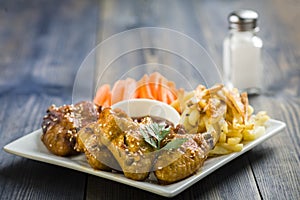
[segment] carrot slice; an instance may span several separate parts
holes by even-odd
[[[162,78],[162,75],[161,74],[157,72],[152,72],[154,73],[150,74],[149,79],[149,84],[151,92],[152,95],[154,99],[157,99],[158,98],[158,94],[157,91],[159,87],[159,80],[161,76]]]
[[[106,107],[110,107],[111,105],[111,92],[108,93],[110,94],[108,94],[106,99],[102,106],[105,108]]]
[[[128,99],[136,98],[136,90],[137,84],[135,80],[131,78],[127,78],[124,82],[124,87],[123,100]]]
[[[137,83],[136,94],[137,94],[137,98],[143,98],[141,97],[142,95],[142,86],[144,83],[143,84],[144,80],[144,78],[145,74]]]
[[[106,84],[105,84],[101,86],[97,91],[93,101],[94,101],[95,104],[100,106],[101,105],[105,102],[106,99],[108,94],[109,94],[110,90],[110,85]]]
[[[167,89],[167,94],[166,95],[167,99],[167,103],[170,104],[177,99],[176,98],[175,96],[170,89],[170,87],[168,91]]]
[[[114,104],[118,102],[123,100],[124,95],[125,81],[123,80],[119,80],[116,82],[115,83],[111,93],[111,104]]]
[[[146,75],[144,75],[140,81],[139,81],[137,90],[138,96],[138,98],[143,98],[154,99],[151,93],[151,90],[149,84],[149,77]]]
[[[100,105],[106,107],[118,102],[126,99],[137,98],[143,98],[154,99],[170,104],[177,99],[177,95],[178,91],[174,82],[168,80],[158,72],[151,73],[149,76],[145,74],[138,82],[131,78],[128,78],[124,80],[120,80],[116,81],[111,91],[110,90],[110,86],[107,84],[102,85],[97,91],[96,95],[94,99],[95,104]]]
[[[167,103],[167,90],[168,92],[167,80],[166,78],[162,76],[160,79],[159,83],[160,83],[161,90],[160,91],[160,100],[163,102]]]
[[[169,87],[173,95],[174,94],[176,97],[177,95],[176,96],[178,89],[176,88],[176,84],[172,81],[168,81],[167,84]]]

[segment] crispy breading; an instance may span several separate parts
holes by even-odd
[[[83,128],[78,132],[77,143],[77,148],[81,149],[85,154],[88,162],[92,168],[100,170],[109,171],[113,170],[111,169],[117,170],[121,170],[120,167],[115,159],[111,153],[104,144],[102,144],[100,140],[101,132],[100,134],[101,129],[98,127],[96,127],[100,125],[96,122],[89,124]]]
[[[129,117],[123,112],[119,110],[112,110],[109,108],[105,108],[100,114],[99,120],[98,122],[102,128],[102,134],[101,141],[111,152],[123,171],[125,176],[131,179],[136,180],[143,180],[147,178],[152,167],[154,157],[151,153],[154,149],[148,144],[147,144],[138,130],[139,126]]]
[[[196,172],[203,164],[206,158],[211,147],[210,146],[202,135],[203,134],[189,134],[181,135],[177,134],[174,138],[186,138],[188,139],[180,148],[169,151],[162,151],[157,160],[155,164],[155,175],[158,180],[161,184],[167,184],[175,182],[183,179],[190,176]]]

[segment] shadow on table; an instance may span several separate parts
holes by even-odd
[[[0,175],[0,186],[1,184],[0,196],[5,197],[6,194],[18,195],[18,190],[26,190],[31,199],[33,196],[40,197],[44,195],[51,199],[59,197],[66,199],[79,199],[83,198],[92,199],[149,199],[153,200],[166,198],[129,186],[125,185],[109,180],[90,175],[86,178],[86,174],[65,168],[18,157],[16,157],[8,163],[1,162]],[[245,190],[248,188],[249,196],[256,192],[256,184],[253,185],[253,172],[251,166],[257,164],[268,155],[272,153],[272,148],[262,148],[258,147],[237,158],[219,169],[173,198],[174,199],[190,199],[195,198],[206,199],[214,197],[220,198],[231,195],[233,198],[238,190]],[[228,191],[228,184],[230,184],[232,188],[236,188],[232,191]]]
[[[261,152],[254,149],[247,153],[232,161],[198,182],[178,195],[171,199],[202,199],[221,198],[227,196],[237,197],[235,199],[239,198],[237,193],[229,194],[231,192],[237,192],[239,189],[248,190],[249,195],[253,195],[253,193],[257,192],[255,183],[253,186],[254,177],[253,179],[253,172],[251,168],[252,164],[264,159],[265,154],[272,153],[267,151]],[[126,185],[94,176],[88,176],[87,189],[87,199],[136,199],[149,199],[153,200],[160,199],[170,199]],[[228,184],[232,184],[232,187],[236,188],[235,191],[228,191]],[[249,156],[254,158],[250,163]]]

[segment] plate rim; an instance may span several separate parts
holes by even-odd
[[[114,181],[150,192],[163,196],[168,197],[173,197],[177,195],[186,189],[199,181],[205,177],[234,159],[247,152],[256,146],[262,143],[266,140],[277,134],[281,131],[286,127],[285,123],[281,121],[273,119],[268,120],[269,125],[266,130],[266,133],[260,137],[246,144],[241,152],[237,152],[222,156],[216,157],[217,161],[214,161],[217,163],[205,169],[205,167],[208,161],[205,161],[200,171],[193,175],[185,179],[178,182],[167,185],[159,185],[147,182],[135,181],[127,178],[121,174],[117,174],[110,172],[101,171],[92,169],[86,162],[87,166],[80,165],[80,163],[76,162],[76,158],[84,155],[80,155],[71,157],[60,157],[50,153],[34,152],[37,154],[31,154],[30,151],[24,151],[24,149],[17,148],[17,144],[25,140],[36,137],[40,134],[42,130],[38,129],[15,140],[4,146],[3,148],[6,152],[22,157],[26,158],[71,169],[96,176]],[[28,144],[29,149],[33,150],[34,148]],[[37,148],[40,144],[36,144]],[[210,162],[214,158],[210,158]]]

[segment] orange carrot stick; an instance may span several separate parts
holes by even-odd
[[[114,104],[118,102],[123,100],[124,95],[125,81],[123,80],[119,80],[116,82],[115,83],[111,93],[111,104]]]
[[[105,100],[105,101],[102,106],[105,108],[106,107],[110,107],[111,105],[111,92],[108,93],[110,94],[108,94],[106,99]]]
[[[163,102],[167,103],[167,90],[168,92],[167,79],[165,77],[161,77],[160,80],[161,92],[160,90],[161,95],[161,99],[159,99]]]
[[[128,99],[136,98],[136,92],[137,84],[135,80],[131,78],[127,78],[124,82],[124,87],[123,100]]]
[[[146,75],[144,75],[140,81],[139,81],[137,90],[138,92],[138,98],[143,98],[154,99],[151,93],[150,87],[149,84],[149,77]]]
[[[176,95],[174,94],[170,88],[169,89],[167,92],[167,103],[170,104],[177,99]]]
[[[99,88],[98,89],[95,96],[93,101],[94,101],[95,104],[100,106],[101,105],[105,102],[106,99],[108,94],[109,94],[110,90],[110,85],[106,84],[103,85]]]
[[[173,81],[168,81],[167,84],[174,95],[176,96],[177,92],[178,88],[177,90],[176,85]]]
[[[159,80],[162,75],[160,73],[156,72],[155,72],[151,74],[150,73],[149,80],[149,84],[151,92],[152,95],[154,99],[157,99],[158,98],[158,94],[157,92],[159,85]]]

